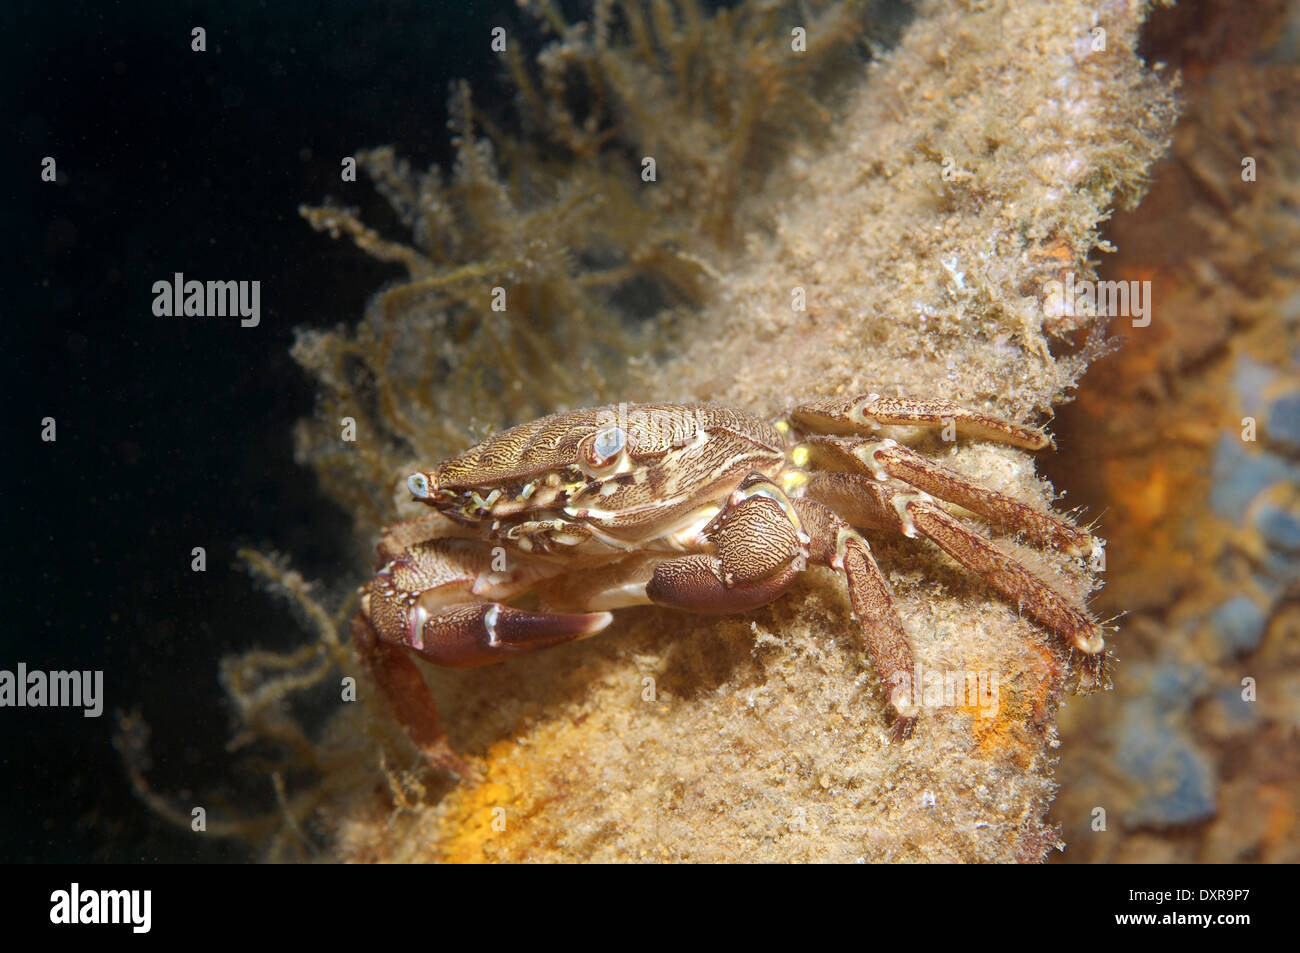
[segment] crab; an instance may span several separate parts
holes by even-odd
[[[355,650],[409,738],[432,764],[462,778],[475,772],[451,747],[414,657],[451,668],[488,665],[593,636],[608,626],[619,607],[654,605],[704,613],[743,613],[780,598],[810,563],[840,572],[872,666],[883,685],[902,684],[913,668],[912,650],[887,584],[862,531],[884,531],[928,539],[1076,651],[1100,663],[1105,645],[1101,626],[1082,608],[994,545],[959,509],[1037,545],[1084,557],[1099,551],[1100,541],[1064,520],[975,483],[889,438],[890,427],[944,428],[946,438],[961,435],[1039,451],[1052,443],[1043,432],[940,400],[909,399],[872,394],[810,403],[773,422],[738,409],[710,404],[625,404],[552,415],[499,433],[430,470],[412,473],[405,482],[413,498],[431,508],[427,515],[387,529],[376,550],[376,575],[364,586],[352,628]],[[892,692],[893,733],[901,742],[910,735],[919,713],[908,692]],[[528,597],[530,609],[512,605]]]

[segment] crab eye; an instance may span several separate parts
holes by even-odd
[[[608,426],[599,430],[584,440],[581,447],[580,460],[583,469],[592,475],[607,469],[614,464],[627,445],[627,434],[618,426]]]
[[[611,426],[598,431],[592,445],[593,462],[600,464],[605,462],[621,453],[627,442],[626,433],[620,428],[616,426]]]
[[[428,499],[430,495],[430,486],[428,478],[425,474],[417,472],[410,475],[406,481],[408,489],[415,498],[419,499]]]

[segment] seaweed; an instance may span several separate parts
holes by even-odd
[[[852,74],[856,48],[869,24],[862,2],[802,5],[751,2],[707,14],[692,0],[618,3],[598,2],[589,22],[568,23],[550,2],[527,7],[555,35],[530,64],[517,44],[507,45],[503,66],[516,86],[524,132],[512,134],[476,111],[467,84],[457,84],[449,104],[455,158],[452,169],[416,172],[390,146],[357,153],[358,163],[410,233],[406,240],[388,239],[363,223],[355,211],[330,204],[300,209],[311,226],[334,237],[348,236],[370,256],[405,267],[408,278],[376,295],[359,327],[300,331],[292,354],[320,385],[317,416],[297,429],[297,457],[314,468],[328,493],[350,509],[364,533],[392,516],[392,480],[408,462],[442,458],[495,429],[548,413],[647,391],[650,375],[644,369],[673,351],[678,326],[712,296],[735,257],[737,233],[756,226],[754,196],[788,150],[829,132],[833,114],[814,97]],[[791,50],[790,23],[802,23],[810,37],[805,52]],[[363,438],[344,443],[338,438],[343,417],[353,418]],[[656,160],[656,179],[642,178],[643,156]]]

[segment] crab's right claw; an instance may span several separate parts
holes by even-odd
[[[414,637],[409,644],[422,657],[439,666],[458,668],[475,667],[500,662],[517,655],[542,650],[595,635],[609,625],[613,617],[609,612],[569,614],[524,611],[497,603],[465,603],[443,607],[429,613],[418,606],[411,611],[414,616],[410,627]]]
[[[495,603],[468,603],[446,606],[431,612],[416,604],[395,617],[384,611],[395,607],[371,593],[363,597],[362,610],[353,618],[352,633],[355,650],[413,744],[436,767],[462,779],[479,780],[482,776],[452,748],[440,726],[437,708],[420,671],[411,657],[412,650],[440,666],[471,667],[497,662],[514,655],[535,651],[594,635],[611,622],[611,613],[565,614],[530,612]],[[376,610],[381,628],[371,621]]]

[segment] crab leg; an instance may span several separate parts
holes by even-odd
[[[384,531],[376,547],[374,558],[374,567],[376,571],[402,556],[409,547],[435,538],[448,539],[454,538],[469,539],[478,538],[473,530],[452,520],[438,512],[431,512],[415,518],[389,526]]]
[[[900,425],[939,428],[951,422],[957,431],[965,435],[1034,450],[1051,446],[1051,440],[1039,430],[1018,425],[1002,419],[967,409],[948,400],[919,400],[871,394],[848,398],[832,398],[796,408],[791,417],[807,431],[828,434],[872,434],[884,426]]]
[[[809,479],[807,496],[828,504],[855,525],[893,528],[911,539],[922,533],[969,570],[1016,602],[1033,618],[1085,654],[1096,655],[1104,649],[1104,642],[1099,625],[1060,594],[994,546],[991,541],[945,512],[924,491],[902,491],[863,475],[848,473],[816,473]]]
[[[499,603],[470,602],[445,606],[431,612],[423,612],[419,607],[415,610],[420,627],[420,643],[411,646],[420,656],[437,665],[455,668],[479,667],[500,662],[515,656],[550,648],[597,634],[613,620],[609,612],[567,614],[524,611]]]
[[[865,540],[852,527],[819,502],[791,498],[760,474],[753,474],[743,482],[706,533],[718,554],[697,554],[665,560],[658,564],[645,592],[655,603],[702,612],[736,613],[769,603],[785,591],[809,561],[840,570],[847,579],[851,602],[875,669],[883,683],[897,688],[909,678],[913,667],[911,650],[884,579]],[[892,691],[890,696],[899,716],[894,732],[900,740],[911,734],[917,709]]]
[[[844,572],[854,614],[862,631],[874,670],[882,683],[891,687],[890,698],[898,716],[894,729],[896,738],[903,741],[912,733],[918,709],[898,690],[908,683],[914,666],[910,644],[890,595],[887,582],[877,564],[865,539],[827,506],[814,500],[805,498],[792,501],[811,538],[810,559],[814,562]]]
[[[611,622],[609,613],[564,614],[518,610],[504,602],[525,591],[550,572],[544,568],[519,568],[512,572],[493,572],[491,552],[480,545],[465,540],[439,539],[411,545],[381,570],[363,590],[362,609],[384,641],[409,648],[435,664],[460,668],[491,664],[522,653],[543,649],[595,634]]]
[[[431,764],[460,778],[470,777],[475,773],[470,765],[452,749],[446,735],[441,728],[436,705],[418,668],[403,648],[384,641],[360,611],[354,616],[351,626],[352,642],[356,654],[410,740]]]
[[[1091,555],[1097,546],[1092,536],[1047,513],[1035,509],[1005,495],[971,482],[961,474],[937,464],[889,439],[840,438],[812,436],[806,440],[815,457],[828,465],[865,472],[879,480],[895,478],[910,486],[962,507],[982,517],[1001,529],[1022,532],[1037,545],[1052,547],[1072,555]]]

